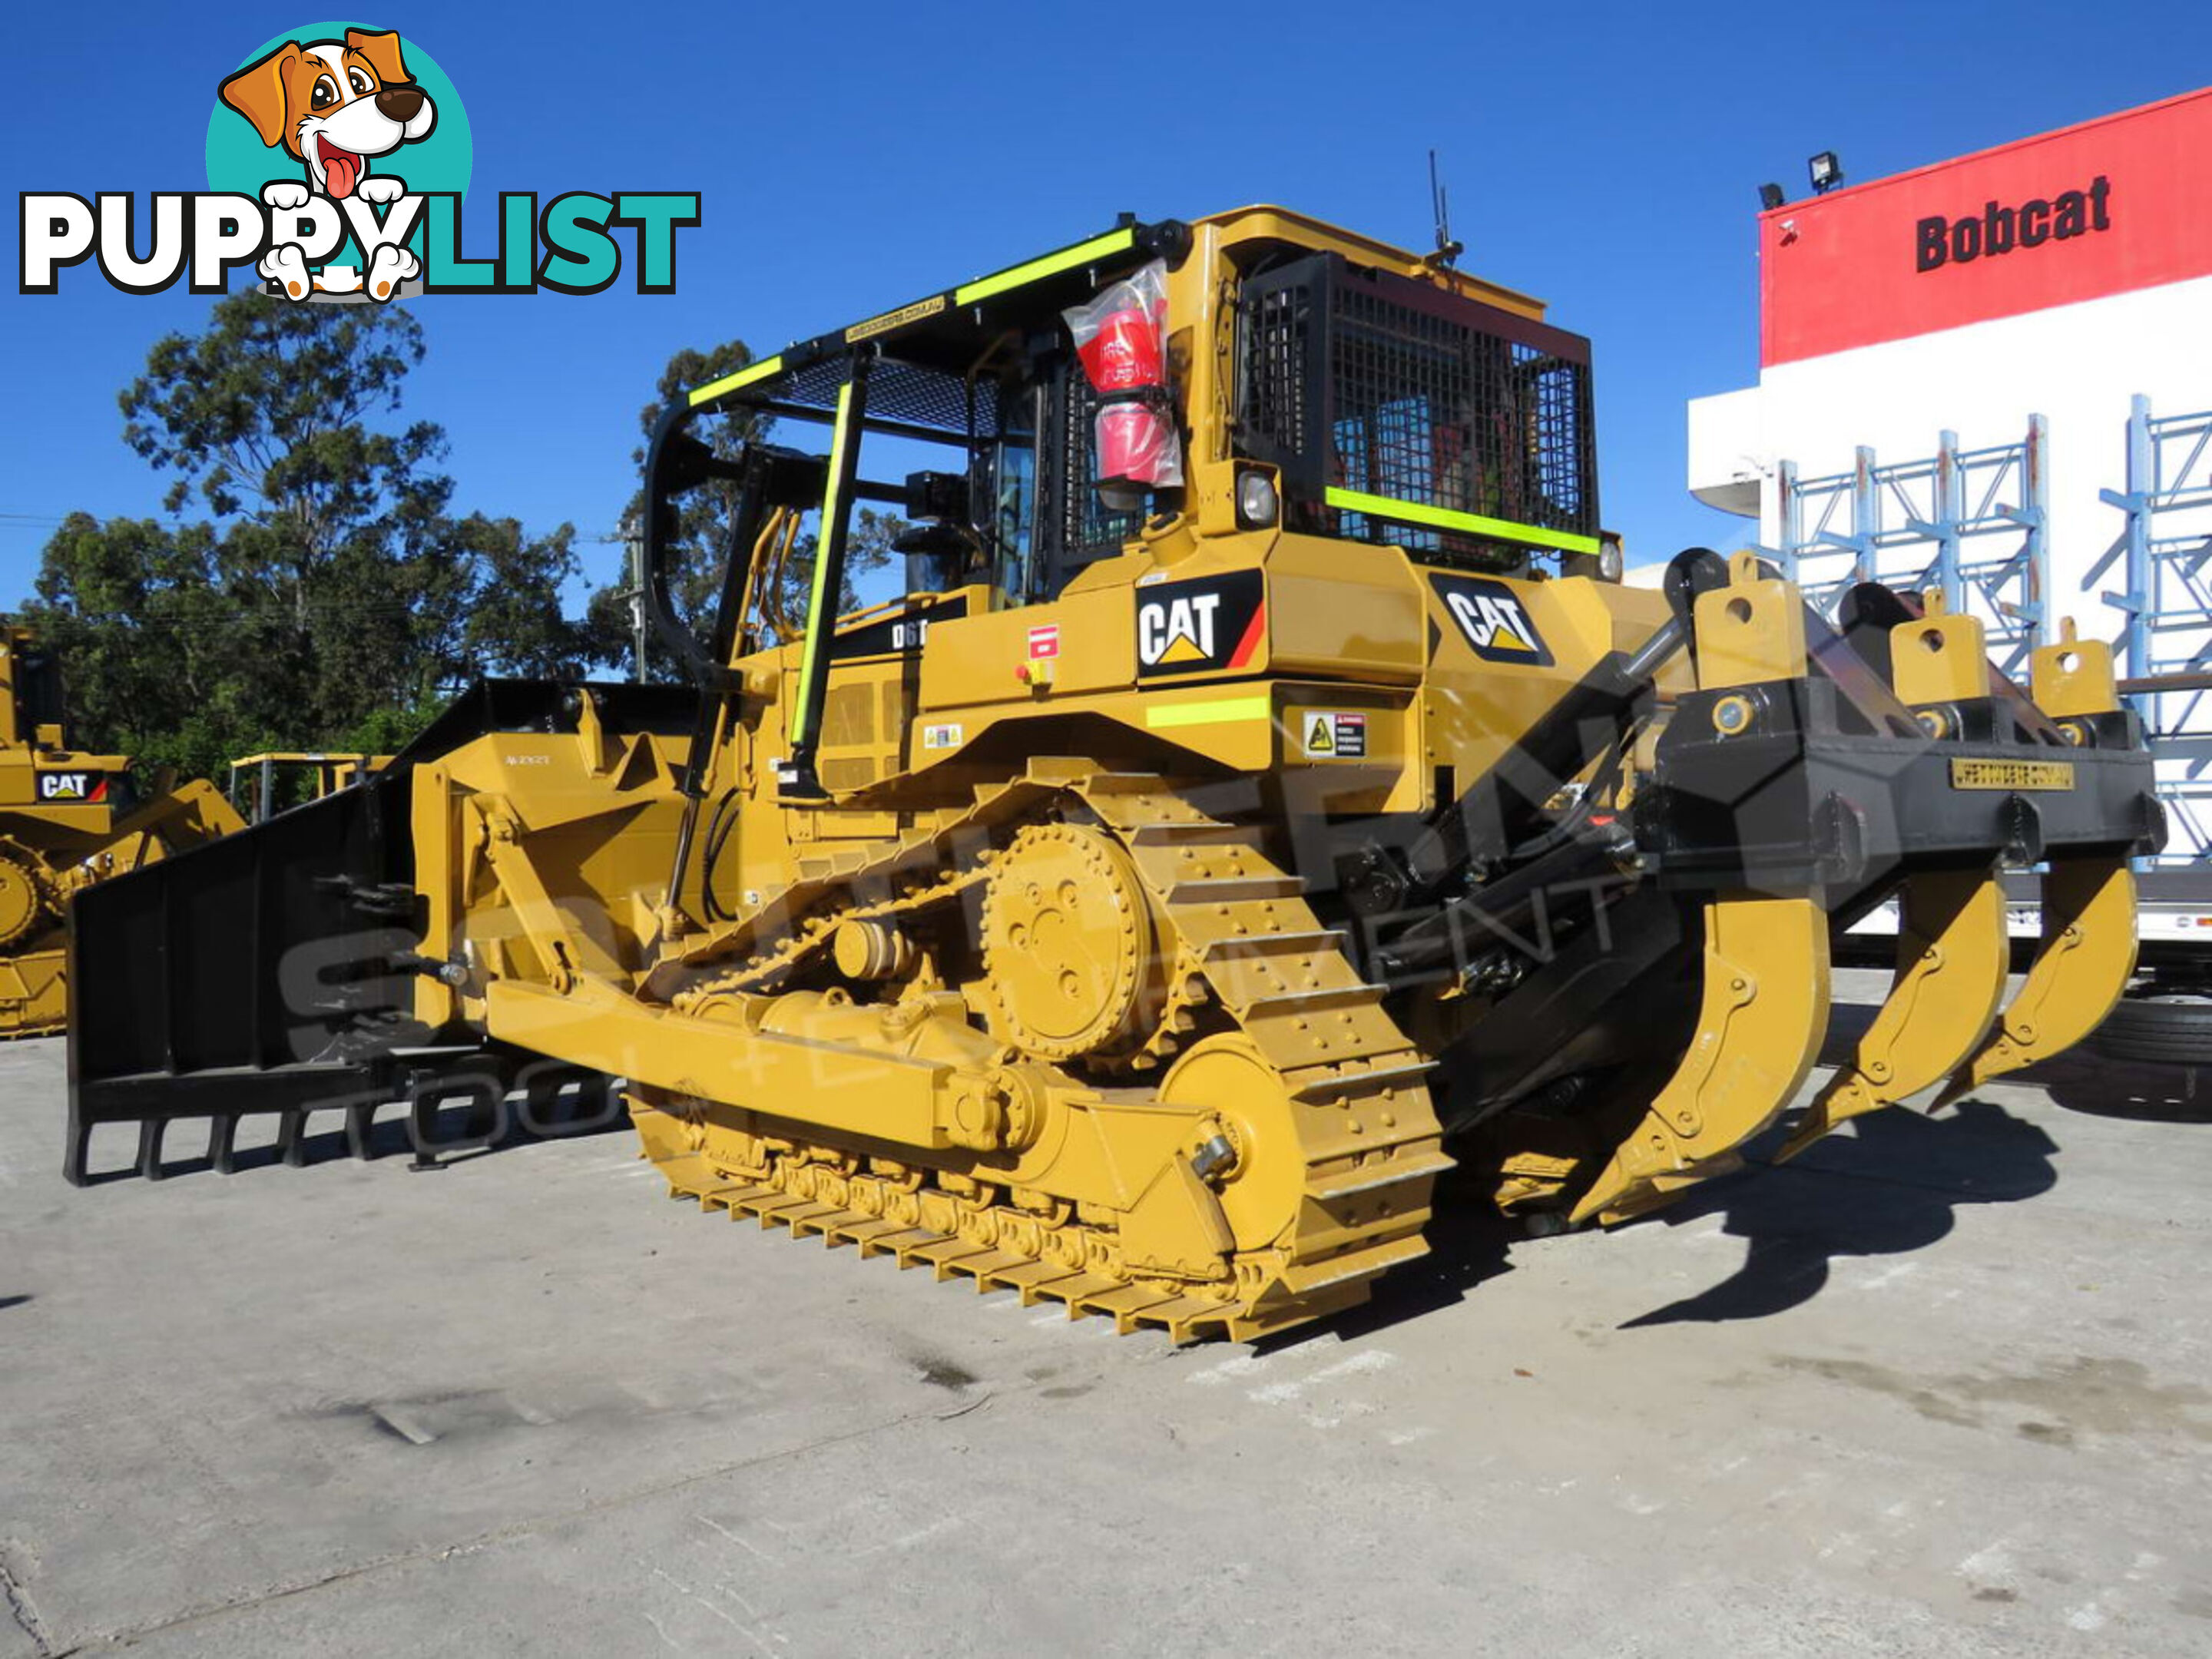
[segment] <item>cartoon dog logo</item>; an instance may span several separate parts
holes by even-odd
[[[302,208],[316,192],[337,201],[353,195],[369,204],[389,204],[406,193],[404,180],[390,174],[370,175],[371,160],[428,137],[436,125],[435,103],[408,76],[398,33],[347,29],[343,40],[289,41],[221,82],[220,97],[252,125],[264,146],[282,149],[305,165],[306,182],[271,181],[261,192],[265,204],[279,210]],[[311,286],[334,292],[349,289],[351,272],[329,270],[312,278],[297,246],[286,243],[272,249],[258,268],[262,276],[281,283],[294,300],[306,298]],[[376,300],[389,299],[403,280],[419,275],[419,260],[404,246],[385,245],[374,250],[366,288]]]

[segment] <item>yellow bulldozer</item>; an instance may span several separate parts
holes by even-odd
[[[0,627],[0,1038],[42,1035],[63,1030],[70,1012],[64,924],[72,897],[98,881],[149,864],[175,851],[242,827],[242,822],[210,784],[195,782],[142,798],[132,779],[131,757],[84,753],[65,747],[58,664],[30,629]]]
[[[259,823],[291,802],[321,797],[353,786],[390,763],[391,756],[364,753],[271,750],[235,758],[229,763],[228,802],[247,822]]]
[[[161,1175],[170,1122],[210,1118],[220,1168],[241,1116],[271,1112],[289,1149],[313,1111],[496,1102],[570,1074],[618,1078],[643,1150],[676,1195],[772,1227],[1183,1338],[1273,1333],[1364,1300],[1379,1275],[1419,1255],[1440,1175],[1540,1231],[1631,1218],[1728,1170],[1807,1079],[1828,1023],[1831,936],[1894,896],[1905,912],[1895,991],[1784,1150],[1863,1111],[1971,1089],[2071,1045],[2113,1004],[2135,956],[2130,857],[2163,837],[2138,720],[2117,702],[2108,650],[2067,633],[2038,650],[2025,691],[1990,665],[1976,618],[1929,596],[1862,585],[1825,613],[1752,554],[1683,553],[1658,591],[1626,586],[1599,519],[1589,348],[1519,293],[1293,212],[1261,206],[1188,222],[1136,222],[797,343],[677,400],[648,449],[646,580],[659,637],[688,669],[688,687],[482,683],[374,778],[83,896],[66,1168],[82,1182],[96,1128],[137,1125],[139,1171]],[[675,505],[704,488],[732,502],[725,575],[710,627],[678,617],[669,597]],[[902,514],[902,592],[838,615],[857,505]],[[2044,866],[2045,941],[2009,1005],[2001,868]],[[707,442],[704,419],[738,410],[817,444]],[[877,456],[939,466],[879,477]]]

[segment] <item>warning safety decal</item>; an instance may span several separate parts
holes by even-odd
[[[1368,714],[1364,712],[1303,708],[1291,711],[1300,752],[1305,758],[1318,760],[1363,760],[1368,757]]]

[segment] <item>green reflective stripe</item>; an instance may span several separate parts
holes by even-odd
[[[824,617],[829,558],[824,556],[841,509],[840,493],[844,454],[849,438],[853,385],[849,380],[840,387],[835,415],[826,485],[817,539],[805,636],[805,647],[799,670],[799,689],[794,701],[791,734],[795,742],[807,731],[811,670],[816,650],[823,647]]]
[[[1270,696],[1261,694],[1206,701],[1152,706],[1146,709],[1146,722],[1148,728],[1155,729],[1249,720],[1267,720],[1273,717]]]
[[[1528,544],[1592,555],[1599,553],[1600,544],[1596,538],[1540,528],[1493,518],[1332,487],[1325,490],[1325,503],[1336,508],[1445,530],[1486,536]]]
[[[1112,232],[1066,250],[973,282],[955,290],[955,303],[963,305],[974,303],[1030,283],[1091,263],[1100,258],[1132,249],[1135,242],[1135,230],[1126,228]]]
[[[745,386],[781,373],[782,359],[781,354],[757,362],[688,393],[688,404],[694,408]]]

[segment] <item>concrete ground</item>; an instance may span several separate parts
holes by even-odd
[[[624,1132],[533,1144],[412,1174],[400,1158],[67,1188],[60,1180],[64,1048],[42,1041],[0,1048],[0,1659],[135,1646],[158,1655],[1155,1652],[2201,1654],[2212,1650],[2212,1113],[2173,1075],[2064,1061],[2038,1086],[1995,1087],[1945,1121],[1884,1113],[1783,1169],[1754,1168],[1660,1220],[1536,1243],[1462,1223],[1361,1316],[1265,1350],[1169,1345],[737,1225],[665,1200]]]

